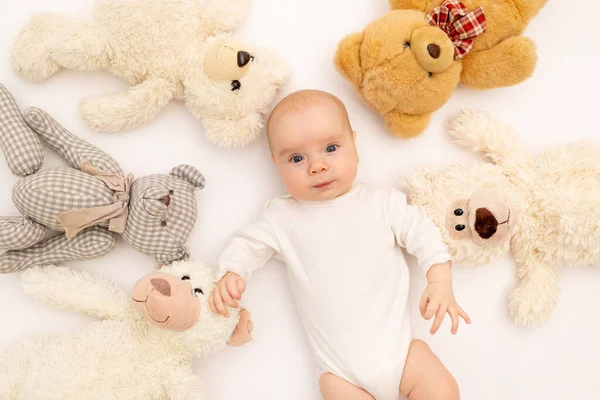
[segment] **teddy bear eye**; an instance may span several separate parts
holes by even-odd
[[[231,83],[231,89],[232,91],[236,91],[240,89],[241,87],[241,83],[237,80],[233,80]]]
[[[181,277],[181,280],[190,280],[190,277],[188,276],[185,276]]]
[[[202,294],[202,295],[204,294],[202,289],[200,288],[195,288],[193,291],[194,296],[198,296],[198,294]]]
[[[410,48],[411,45],[409,41],[406,41],[404,44],[404,48]]]
[[[464,212],[463,211],[462,209],[455,209],[454,211],[454,215],[458,216],[462,216]]]
[[[430,78],[434,75],[433,74],[432,72],[429,72],[428,75]]]
[[[459,224],[460,225],[456,225],[455,228],[457,231],[461,231],[465,229],[465,225]]]

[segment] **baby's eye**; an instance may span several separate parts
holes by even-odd
[[[203,290],[200,288],[195,288],[193,291],[193,295],[197,297],[200,294],[204,294]]]
[[[304,160],[303,156],[297,155],[293,156],[290,160],[291,161],[294,163],[299,163]]]
[[[335,152],[337,150],[338,146],[336,145],[329,145],[326,150],[326,152]]]

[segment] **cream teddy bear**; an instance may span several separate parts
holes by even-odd
[[[59,335],[42,335],[29,337],[0,352],[0,398],[4,400],[29,399],[43,400],[74,399],[108,399],[203,400],[203,381],[192,373],[192,358],[205,356],[227,345],[242,345],[250,340],[253,328],[248,311],[241,309],[231,309],[231,318],[226,318],[211,312],[207,301],[215,280],[213,272],[200,264],[189,261],[175,262],[141,278],[135,285],[130,295],[107,279],[84,271],[61,267],[36,267],[23,272],[22,287],[32,297],[58,307],[72,310],[101,319],[75,332]]]
[[[181,99],[195,116],[203,122],[208,139],[221,146],[230,148],[241,147],[256,139],[263,127],[263,119],[277,91],[287,81],[288,65],[272,51],[241,43],[228,33],[240,25],[248,10],[249,0],[210,0],[203,6],[196,0],[96,0],[93,22],[59,13],[42,13],[35,16],[18,35],[10,56],[11,67],[23,78],[35,82],[44,80],[62,68],[84,71],[105,70],[124,79],[132,85],[125,92],[85,98],[81,104],[81,112],[86,123],[94,130],[112,132],[133,128],[149,121],[173,99]]]
[[[472,151],[482,152],[488,161],[471,166],[454,165],[438,171],[425,167],[420,167],[407,174],[403,183],[409,200],[412,204],[420,205],[438,226],[455,260],[460,263],[476,265],[487,263],[509,250],[515,259],[520,284],[511,292],[509,307],[511,315],[519,326],[530,326],[544,323],[549,317],[558,299],[558,267],[562,265],[583,265],[600,266],[600,143],[576,142],[546,150],[538,155],[533,155],[522,146],[512,128],[482,113],[465,110],[452,120],[449,134],[456,143]]]

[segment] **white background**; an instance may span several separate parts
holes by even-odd
[[[533,78],[517,86],[486,92],[460,88],[446,105],[435,114],[427,131],[417,139],[406,141],[387,134],[380,119],[363,104],[349,84],[332,68],[332,56],[339,40],[387,11],[386,0],[254,0],[247,22],[237,31],[244,39],[279,50],[293,66],[294,77],[278,98],[296,89],[316,88],[333,92],[346,103],[355,130],[361,161],[359,175],[360,181],[393,185],[409,167],[421,162],[436,165],[471,161],[476,158],[446,140],[443,128],[444,122],[462,107],[478,107],[515,126],[526,144],[535,150],[581,138],[598,140],[598,106],[600,49],[598,45],[600,4],[594,0],[578,0],[576,6],[568,0],[551,0],[525,32],[538,44],[539,64]],[[509,255],[490,265],[476,269],[459,266],[455,269],[455,293],[460,303],[473,319],[473,325],[461,325],[457,336],[451,336],[448,320],[433,338],[427,333],[431,324],[413,315],[414,335],[427,341],[456,377],[464,400],[501,400],[600,399],[600,381],[597,367],[600,354],[600,271],[589,268],[563,269],[560,299],[549,323],[536,329],[518,329],[507,314],[507,295],[516,283],[515,269]],[[284,190],[270,161],[264,137],[241,151],[228,151],[213,146],[205,139],[201,125],[180,102],[173,102],[152,122],[131,132],[110,134],[94,133],[85,127],[78,113],[78,101],[85,96],[119,91],[127,86],[121,79],[106,74],[64,71],[39,84],[29,84],[12,73],[8,64],[8,51],[18,30],[33,11],[54,10],[89,17],[92,1],[68,0],[0,0],[0,80],[16,97],[21,108],[34,104],[47,110],[67,128],[111,154],[125,170],[139,176],[152,173],[166,173],[178,163],[193,163],[206,175],[206,189],[198,193],[199,217],[189,243],[195,257],[213,266],[230,233],[256,219],[265,201]],[[250,282],[244,302],[252,312],[257,328],[254,343],[243,348],[223,350],[208,358],[194,362],[195,371],[205,380],[207,395],[215,400],[252,399],[310,400],[319,398],[313,362],[290,294],[282,265],[270,261]],[[25,297],[19,286],[20,274],[0,276],[0,346],[4,346],[28,334],[71,331],[89,323],[89,318],[52,310]],[[154,266],[153,260],[138,253],[120,240],[113,251],[99,260],[69,263],[109,277],[127,289]],[[15,180],[0,154],[0,215],[17,215],[10,193]],[[411,303],[414,311],[425,282],[422,272],[413,267]],[[63,165],[57,155],[46,151],[46,166]]]

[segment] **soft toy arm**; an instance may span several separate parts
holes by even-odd
[[[81,169],[81,165],[87,161],[102,169],[119,175],[123,175],[121,168],[115,160],[107,154],[98,148],[88,143],[71,133],[56,121],[49,114],[42,110],[34,107],[29,107],[24,113],[23,117],[28,126],[32,129],[52,148],[56,151],[75,169]]]
[[[57,307],[100,318],[117,319],[126,315],[129,309],[129,296],[120,288],[110,281],[100,276],[93,275],[85,271],[77,270],[65,267],[50,266],[46,267],[36,267],[26,270],[22,277],[22,286],[25,292],[31,297]]]
[[[243,21],[249,11],[249,0],[209,0],[205,6],[201,11],[200,18],[204,28],[204,32],[210,35],[214,35],[221,32],[229,32],[235,30]]]
[[[480,152],[493,163],[500,164],[510,163],[524,159],[526,156],[526,152],[519,143],[517,135],[512,127],[497,120],[482,112],[465,109],[450,121],[448,133],[456,143],[474,152]]]

